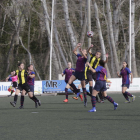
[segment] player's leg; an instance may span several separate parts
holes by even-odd
[[[111,97],[107,95],[106,91],[104,91],[102,92],[104,97],[110,102],[114,105],[114,110],[116,110],[118,106],[118,102],[117,104]]]
[[[35,107],[38,108],[36,107],[41,106],[41,102],[40,101],[34,94],[34,85],[27,85],[26,84],[25,89],[28,94],[29,98],[35,102]]]
[[[135,96],[126,91],[129,87],[129,85],[125,85],[123,86],[122,87],[122,91],[123,95],[127,101],[124,103],[130,103],[130,99],[128,98],[131,97],[132,97],[132,103],[135,99]],[[128,96],[129,96],[129,97],[128,97]]]
[[[14,107],[15,107],[17,102],[18,96],[18,95],[22,89],[19,85],[17,90],[16,88],[16,90],[14,98],[14,102],[10,102],[10,104]]]
[[[20,105],[19,109],[23,109],[24,107],[23,108],[24,102],[24,97],[26,93],[26,91],[24,90],[22,90],[20,101]]]
[[[125,103],[130,103],[130,100],[127,94],[126,93],[127,87],[122,87],[122,93],[125,99],[126,99]]]
[[[68,83],[65,88],[66,98],[66,99],[62,101],[64,102],[68,102],[68,90],[70,87],[70,86],[75,90],[74,84],[72,84],[74,80],[75,82],[76,78],[74,75],[72,75],[69,80]]]
[[[87,104],[87,94],[86,89],[85,80],[82,80],[81,83],[83,92],[84,98],[84,105],[86,108]]]
[[[92,93],[91,99],[92,107],[94,107],[90,110],[88,111],[91,112],[96,112],[96,97],[99,91],[97,91],[94,89]]]

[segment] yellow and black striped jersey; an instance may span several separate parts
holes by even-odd
[[[28,73],[26,70],[21,70],[23,71],[16,70],[16,74],[18,77],[18,84],[22,84],[27,83],[27,79]]]
[[[97,57],[93,54],[90,54],[91,57],[89,62],[92,68],[95,69],[96,69],[99,64],[99,60],[100,62],[101,58],[95,58]],[[90,70],[89,65],[87,69]]]

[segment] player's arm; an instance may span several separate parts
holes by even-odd
[[[133,81],[133,75],[134,74],[130,73],[131,77],[131,82],[130,83],[134,82]]]
[[[62,75],[62,78],[66,73],[66,68],[61,75]]]
[[[106,63],[108,62],[108,56],[110,55],[106,54],[106,60],[103,62]]]
[[[79,49],[83,56],[87,59],[87,57],[83,52],[81,48],[79,46]]]
[[[92,68],[90,64],[88,63],[90,62],[85,63],[90,67],[90,69],[94,74],[96,71],[96,70]]]
[[[72,72],[75,72],[75,70],[76,69],[72,68]]]
[[[81,43],[78,43],[74,50],[73,51],[74,54],[77,55],[77,51],[78,47],[82,46],[81,45]]]
[[[9,77],[10,79],[9,75],[6,79],[6,82],[8,82]]]
[[[34,78],[35,76],[35,72],[33,72],[27,76],[31,77],[29,78]]]
[[[93,49],[93,44],[90,44],[92,45],[88,48],[87,52],[90,54],[92,54],[91,49],[92,47]]]
[[[121,77],[120,73],[118,71],[117,73],[118,77]]]

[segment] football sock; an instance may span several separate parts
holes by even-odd
[[[39,100],[33,95],[34,96],[29,98],[31,99],[35,102],[37,102]]]
[[[90,85],[89,90],[91,95],[92,95],[93,87],[91,86]]]
[[[109,96],[104,97],[109,101],[114,104],[114,100]]]
[[[128,102],[129,100],[128,95],[125,93],[123,93],[123,95]]]
[[[96,97],[95,96],[91,96],[91,98],[92,106],[95,107],[96,105]]]
[[[66,88],[65,87],[66,99],[68,99],[68,89]]]
[[[15,95],[14,98],[14,103],[16,104],[18,97],[18,95]]]
[[[13,94],[14,90],[11,90],[11,96]]]
[[[125,94],[126,92],[127,96],[133,97],[133,95],[126,91]]]
[[[87,99],[87,95],[86,88],[82,88],[83,90],[84,98]]]
[[[21,95],[20,103],[22,107],[24,103],[24,97],[25,96]]]
[[[78,89],[76,87],[72,82],[70,85],[73,89],[74,93],[78,93]]]

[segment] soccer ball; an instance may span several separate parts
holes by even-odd
[[[94,34],[93,31],[88,31],[87,33],[87,37],[92,38]]]

